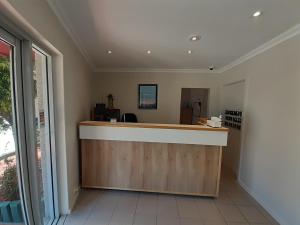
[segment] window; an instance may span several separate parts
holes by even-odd
[[[1,206],[0,207],[6,209],[7,213],[0,217],[0,224],[5,223],[15,223],[24,224],[24,215],[21,209],[22,206],[21,201],[21,182],[19,182],[18,176],[19,162],[17,156],[17,150],[19,146],[17,138],[18,135],[16,131],[16,120],[14,111],[16,107],[14,103],[15,93],[14,86],[15,76],[13,67],[15,56],[15,50],[13,44],[10,44],[8,38],[7,40],[1,37],[0,42],[0,202]]]
[[[37,190],[41,220],[42,225],[50,224],[55,219],[54,208],[54,197],[52,181],[53,174],[52,167],[53,160],[52,155],[53,139],[55,138],[51,136],[51,130],[49,88],[49,77],[51,70],[49,70],[50,56],[45,53],[40,49],[34,46],[32,50],[33,72],[34,100],[34,118],[35,128],[34,132],[35,138],[35,159],[36,161],[35,165],[37,182]]]

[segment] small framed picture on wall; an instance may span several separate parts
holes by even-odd
[[[157,101],[158,85],[156,84],[139,84],[138,87],[138,108],[141,109],[157,109]]]

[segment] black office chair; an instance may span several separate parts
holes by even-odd
[[[131,113],[125,113],[122,115],[121,122],[129,122],[136,123],[138,122],[137,117],[135,114]]]

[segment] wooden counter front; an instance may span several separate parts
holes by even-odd
[[[177,144],[151,143],[119,141],[92,140],[81,140],[82,160],[82,186],[86,188],[99,188],[140,191],[192,195],[218,197],[220,173],[222,153],[222,147],[216,146],[187,145]]]
[[[212,128],[204,126],[192,125],[125,123],[97,122],[88,121],[80,123],[79,129],[81,142],[82,176],[82,187],[87,188],[98,188],[166,193],[190,195],[207,196],[214,197],[218,196],[221,167],[222,153],[222,146],[227,146],[227,137],[228,133],[226,128]]]

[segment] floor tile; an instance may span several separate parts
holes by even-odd
[[[93,210],[88,217],[88,219],[93,220],[99,220],[106,219],[104,220],[110,219],[112,218],[113,212],[107,211],[101,211]]]
[[[227,222],[246,222],[245,218],[243,216],[240,211],[235,205],[221,204],[217,204],[217,206],[219,209],[221,213]]]
[[[225,204],[231,204],[235,203],[233,201],[229,196],[227,192],[220,192],[219,195],[219,197],[214,200],[216,203]]]
[[[161,216],[163,217],[158,216],[157,219],[157,225],[180,225],[180,219],[175,217],[169,217]]]
[[[223,221],[219,220],[221,221],[204,221],[204,224],[202,225],[227,225],[227,223],[226,222],[222,220]]]
[[[137,204],[136,213],[138,213],[148,215],[156,215],[157,213],[157,204],[154,202],[140,202]]]
[[[66,222],[65,220],[64,225],[84,225],[84,224],[86,220],[86,218],[83,219],[79,217],[70,216],[70,215],[66,218]]]
[[[280,225],[265,209],[260,205],[258,203],[255,205],[258,210],[263,214],[268,221],[269,224],[270,222],[270,225]]]
[[[111,215],[107,214],[108,215],[100,214],[96,214],[94,215],[90,215],[90,216],[86,221],[84,225],[108,225],[111,220]]]
[[[157,215],[164,215],[176,217],[180,217],[179,216],[178,210],[176,205],[174,206],[175,205],[169,206],[159,205],[157,208]]]
[[[134,218],[134,214],[130,214],[122,212],[117,212],[119,213],[114,213],[112,216],[111,220],[109,224],[112,225],[132,225],[133,223]]]
[[[156,225],[156,215],[148,215],[140,214],[136,214],[135,216],[133,225]]]
[[[159,195],[158,198],[158,205],[164,207],[176,207],[177,205],[176,201],[176,197],[171,195]]]
[[[255,205],[255,203],[251,197],[246,193],[243,191],[232,191],[227,193],[229,197],[235,204],[240,205],[247,205],[251,206]]]
[[[248,225],[273,225],[270,223],[251,223]]]
[[[233,180],[222,178],[219,199],[196,197],[159,194],[118,191],[82,190],[79,197],[75,208],[71,215],[67,216],[64,225],[279,225],[264,209]]]
[[[241,222],[243,223],[235,222],[228,222],[227,225],[250,225],[246,222]]]
[[[177,202],[179,216],[182,218],[200,218],[199,210],[198,207],[197,202],[197,198],[185,197],[178,197],[180,198],[176,198]]]
[[[198,210],[197,206],[179,206],[178,209],[179,214],[180,218],[200,218],[199,210]]]
[[[200,220],[202,219],[194,218],[181,218],[180,221],[180,225],[203,225],[203,221]]]
[[[129,214],[135,213],[137,206],[138,199],[136,198],[126,198],[124,199],[120,199],[116,205],[115,211],[120,212],[127,212]]]
[[[198,203],[198,210],[199,216],[204,220],[202,221],[209,222],[216,222],[218,221],[223,222],[224,220],[224,219],[213,201],[201,200],[199,200]]]
[[[240,206],[239,208],[243,215],[244,215],[248,222],[253,223],[267,223],[268,221],[265,217],[256,207],[248,206]]]

